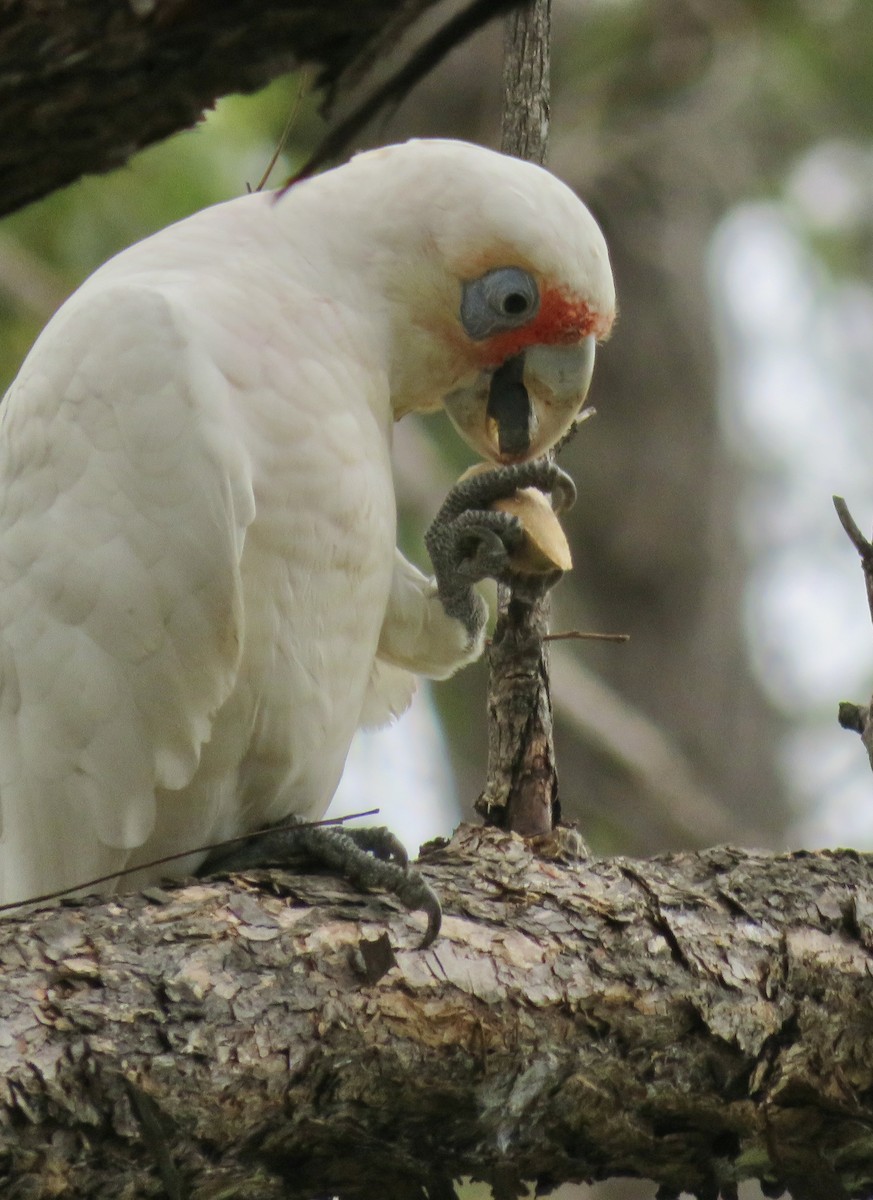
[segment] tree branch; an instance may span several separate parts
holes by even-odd
[[[868,1196],[873,1188],[873,1029],[868,1018],[873,941],[873,860],[850,852],[769,856],[725,848],[643,862],[618,858],[565,864],[537,856],[515,835],[464,826],[449,846],[429,853],[422,868],[445,902],[444,934],[429,951],[416,950],[419,918],[389,912],[389,900],[358,897],[332,878],[264,874],[263,880],[205,883],[44,911],[0,926],[0,1185],[3,1195],[112,1197],[245,1195],[248,1200],[452,1196],[451,1179],[468,1174],[490,1181],[498,1198],[513,1196],[520,1179],[541,1185],[624,1174],[655,1178],[667,1196],[731,1197],[739,1180],[760,1177],[772,1193],[789,1186],[796,1200]],[[388,925],[394,951],[379,940]]]
[[[196,123],[218,98],[229,93],[254,91],[303,62],[319,67],[318,84],[333,93],[347,70],[356,77],[378,56],[384,27],[398,22],[397,0],[334,0],[329,5],[309,0],[126,0],[18,0],[4,5],[0,36],[0,169],[3,179],[0,214],[10,212],[88,173],[114,169],[143,147]],[[439,0],[405,0],[402,17],[405,28]],[[480,22],[507,9],[507,0],[475,0]]]
[[[502,112],[501,145],[503,152],[543,165],[546,160],[550,127],[551,69],[551,0],[528,0],[505,18],[503,83],[504,95]]]
[[[489,671],[488,706],[489,753],[486,786],[474,806],[487,822],[528,836],[548,833],[560,815],[549,674],[548,634],[550,610],[549,596],[540,589],[520,580],[511,588],[498,586],[498,616],[487,655]],[[543,165],[547,154],[550,104],[551,0],[530,0],[505,18],[501,151]]]
[[[873,621],[873,546],[863,534],[851,514],[843,497],[833,496],[833,501],[836,512],[843,528],[859,555],[863,572],[869,610]],[[852,702],[844,701],[840,702],[838,712],[838,721],[842,728],[860,734],[873,769],[873,698],[869,705],[863,706]]]

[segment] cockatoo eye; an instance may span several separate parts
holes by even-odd
[[[483,340],[495,334],[516,328],[526,323],[539,309],[539,293],[534,279],[523,269],[515,267],[494,269],[478,279],[464,283],[460,311],[461,322],[467,334],[475,340]]]

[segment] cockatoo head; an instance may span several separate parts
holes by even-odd
[[[368,267],[376,269],[392,315],[391,384],[395,415],[444,407],[461,434],[483,456],[507,464],[539,455],[561,438],[584,402],[592,374],[596,342],[609,334],[615,315],[615,293],[605,240],[589,211],[568,187],[542,168],[468,143],[425,139],[367,152],[342,169],[362,199],[377,208],[385,231],[368,239]]]

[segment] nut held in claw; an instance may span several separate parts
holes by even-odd
[[[536,488],[528,487],[519,490],[509,497],[494,501],[489,507],[493,510],[505,512],[518,518],[524,530],[524,541],[510,554],[509,561],[516,572],[528,575],[548,574],[557,570],[565,572],[572,568],[572,559],[569,545],[561,525],[546,495]],[[482,463],[474,466],[464,473],[461,479],[493,469],[490,463]]]

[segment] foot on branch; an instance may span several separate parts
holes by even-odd
[[[522,541],[523,531],[518,517],[488,508],[496,501],[510,497],[522,488],[533,487],[551,495],[553,506],[558,513],[572,506],[577,491],[571,478],[551,460],[541,458],[509,466],[500,466],[464,478],[451,490],[426,534],[425,542],[433,564],[439,596],[447,613],[465,625],[472,642],[478,635],[487,616],[484,602],[473,589],[474,584],[488,577],[505,584],[515,584],[519,581],[510,568],[509,557]],[[554,576],[537,581],[537,589],[542,593],[561,576],[558,571]]]
[[[272,866],[294,869],[315,861],[346,880],[362,891],[382,889],[393,895],[409,910],[426,912],[427,928],[421,944],[423,949],[433,942],[439,932],[442,914],[438,897],[415,868],[410,866],[405,848],[386,827],[343,828],[335,826],[285,827],[278,829],[265,829],[243,844],[224,851],[214,852],[201,867],[199,874],[233,873]]]

